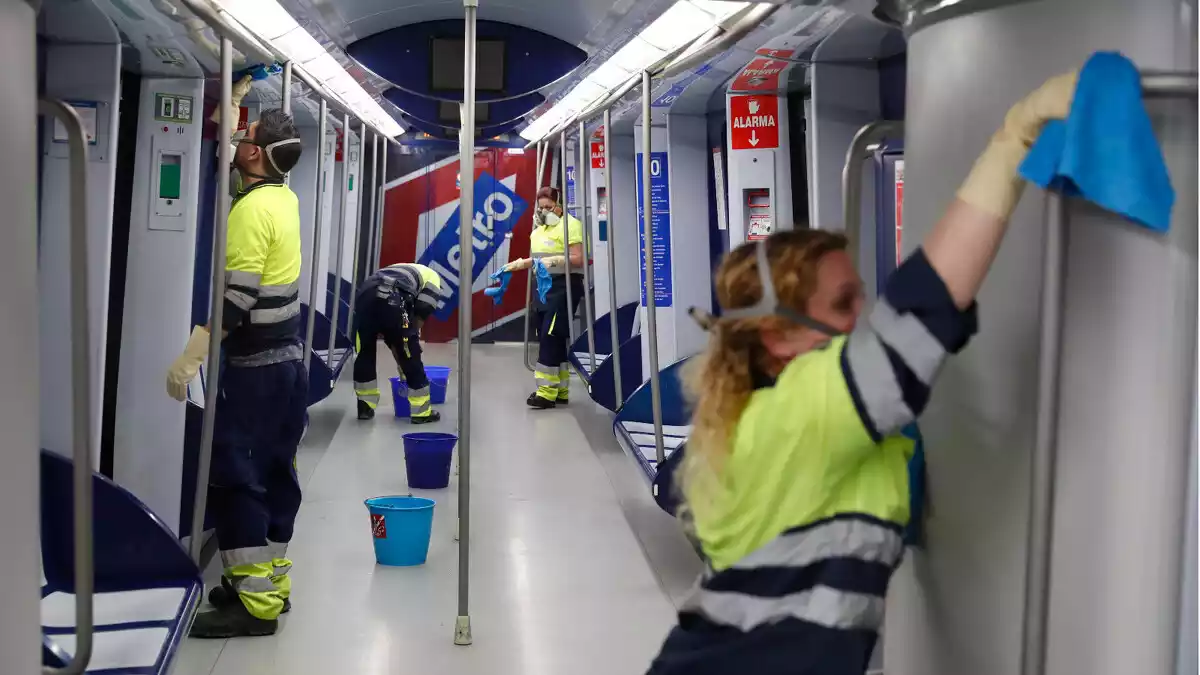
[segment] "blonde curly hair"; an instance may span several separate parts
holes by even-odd
[[[706,350],[686,367],[683,380],[692,411],[693,430],[689,438],[682,468],[682,486],[690,502],[700,497],[706,489],[718,485],[722,468],[731,450],[731,441],[738,422],[754,390],[754,372],[771,373],[781,367],[762,345],[762,330],[787,328],[789,321],[777,315],[741,319],[709,318],[700,321],[711,334]],[[764,242],[774,288],[780,304],[801,313],[807,313],[807,303],[816,290],[818,262],[827,254],[847,249],[847,239],[840,234],[822,230],[798,229],[773,234]],[[716,273],[715,284],[718,304],[724,309],[751,307],[762,298],[763,290],[756,260],[756,242],[749,242],[729,253]]]

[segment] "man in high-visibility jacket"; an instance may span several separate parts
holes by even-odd
[[[430,387],[421,357],[420,330],[424,322],[436,309],[441,287],[440,276],[428,266],[412,263],[401,263],[382,268],[366,279],[356,297],[354,322],[356,355],[353,375],[359,420],[372,420],[380,397],[376,365],[377,339],[381,335],[395,358],[400,374],[406,382],[411,424],[424,424],[440,421],[440,413],[432,409]]]
[[[290,562],[285,555],[302,497],[295,469],[296,451],[304,430],[307,401],[308,377],[303,366],[298,283],[301,266],[300,216],[297,197],[284,182],[284,176],[300,158],[301,146],[292,117],[277,109],[264,111],[242,136],[236,136],[230,189],[237,189],[228,218],[222,326],[224,360],[219,393],[207,399],[216,409],[208,503],[213,516],[224,569],[222,583],[209,596],[216,609],[197,615],[191,630],[192,637],[219,638],[273,634],[290,595]],[[168,394],[180,401],[186,400],[188,386],[208,352],[209,326],[196,326],[183,353],[167,372]]]

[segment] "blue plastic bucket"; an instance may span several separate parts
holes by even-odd
[[[393,566],[410,566],[421,565],[426,562],[431,535],[435,502],[429,499],[409,496],[384,496],[365,500],[371,520],[375,556],[378,564]]]
[[[448,486],[454,446],[457,442],[457,435],[438,432],[404,433],[403,438],[405,461],[409,487],[415,489],[440,489]]]
[[[446,400],[446,395],[451,368],[443,366],[425,366],[425,371],[430,383],[431,395],[431,402],[435,404],[444,404]]]
[[[410,416],[411,409],[407,397],[408,390],[406,385],[398,376],[390,378],[395,416],[399,418],[406,418]]]

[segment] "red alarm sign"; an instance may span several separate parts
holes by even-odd
[[[590,143],[591,163],[591,168],[596,169],[601,169],[605,168],[604,157],[605,151],[604,149],[604,141],[594,141]]]
[[[729,100],[730,135],[732,149],[771,149],[779,147],[779,129],[778,98],[773,95],[747,95],[743,96],[731,96]]]

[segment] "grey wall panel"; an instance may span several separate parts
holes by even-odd
[[[1188,134],[1160,118],[1159,136],[1177,157],[1171,167],[1180,198],[1171,236],[1161,239],[1088,207],[1075,207],[1071,226],[1049,646],[1047,673],[1105,675],[1168,673],[1174,654],[1179,558],[1195,339],[1195,109]],[[928,445],[930,506],[927,550],[911,554],[894,581],[886,629],[885,667],[889,675],[1013,675],[1018,672],[1028,493],[1028,466],[1033,439],[1043,196],[1030,188],[1014,216],[1009,234],[980,297],[982,331],[970,348],[947,366],[921,425]],[[917,31],[910,39],[907,97],[905,250],[910,251],[928,233],[1010,105],[1049,76],[1081,63],[1096,49],[1118,49],[1146,68],[1180,68],[1176,54],[1195,53],[1179,44],[1179,3],[1170,1],[1041,0],[957,18]]]

